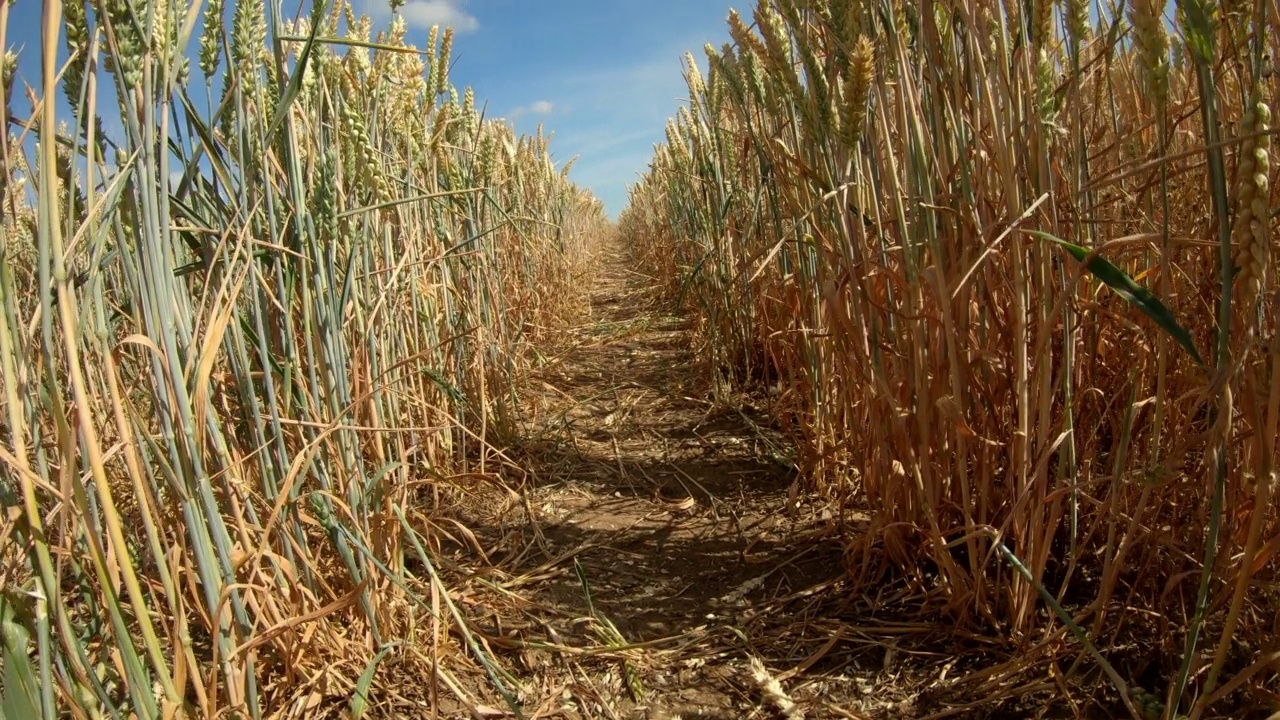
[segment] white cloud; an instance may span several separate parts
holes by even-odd
[[[408,25],[419,27],[429,27],[435,25],[453,27],[456,31],[463,32],[473,31],[479,29],[479,23],[476,17],[466,12],[459,0],[410,0],[400,9],[400,13]]]
[[[549,93],[559,100],[560,117],[556,121],[557,141],[552,146],[553,152],[583,157],[572,169],[571,178],[581,186],[589,188],[605,203],[608,215],[615,218],[628,201],[626,186],[634,185],[652,160],[654,144],[665,142],[664,130],[666,122],[682,104],[687,104],[688,90],[681,73],[683,49],[701,45],[702,40],[695,36],[673,39],[631,62],[614,65],[598,64],[588,69],[578,68],[558,75]],[[700,59],[700,70],[706,75],[705,60]],[[572,107],[572,117],[563,110]]]
[[[555,110],[555,106],[553,102],[546,100],[538,100],[527,106],[522,106],[517,108],[510,112],[510,118],[514,120],[526,115],[550,115]]]

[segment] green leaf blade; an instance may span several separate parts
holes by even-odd
[[[1130,276],[1118,267],[1099,256],[1090,257],[1092,251],[1087,248],[1065,241],[1047,233],[1028,229],[1029,233],[1052,241],[1063,247],[1078,261],[1085,264],[1086,268],[1091,274],[1156,323],[1184,349],[1188,352],[1200,367],[1206,367],[1203,359],[1197,350],[1190,334],[1169,309],[1156,296],[1133,280]]]

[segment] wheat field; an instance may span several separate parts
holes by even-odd
[[[402,20],[377,32],[346,3],[288,20],[258,1],[188,6],[157,2],[44,3],[42,74],[27,116],[15,112],[14,56],[5,59],[4,246],[0,266],[0,367],[4,380],[3,562],[6,714],[12,718],[54,717],[73,707],[77,717],[307,716],[327,694],[361,698],[381,657],[404,646],[431,650],[403,655],[422,664],[456,646],[431,562],[438,508],[432,489],[491,471],[494,440],[514,430],[513,392],[532,344],[575,309],[589,238],[606,224],[600,203],[552,164],[544,136],[516,136],[507,124],[482,117],[471,91],[449,81],[451,31],[433,32],[425,49],[406,44]],[[117,118],[124,133],[108,136],[102,118]],[[66,64],[55,62],[63,23]],[[0,10],[0,44],[4,44],[8,5]]]
[[[789,510],[807,506],[839,548],[838,579],[821,585],[832,604],[903,586],[895,615],[946,626],[999,659],[968,676],[991,693],[1110,694],[1135,719],[1241,717],[1280,711],[1280,517],[1274,495],[1280,400],[1274,139],[1280,2],[765,0],[728,14],[730,42],[682,59],[688,92],[617,221],[554,160],[547,134],[520,135],[450,75],[453,30],[437,28],[416,48],[399,17],[380,29],[346,0],[285,16],[274,2],[44,1],[36,82],[19,83],[9,3],[1,4],[0,263],[0,718],[393,717],[410,705],[435,718],[448,694],[463,717],[594,717],[540,714],[561,686],[551,670],[520,676],[511,647],[624,658],[597,678],[642,696],[645,645],[599,618],[577,557],[557,554],[540,571],[571,558],[604,639],[578,647],[556,636],[501,643],[478,622],[485,605],[450,584],[489,582],[443,548],[482,544],[460,520],[460,497],[529,473],[507,450],[528,441],[535,377],[593,316],[605,246],[645,271],[643,291],[682,316],[710,408],[760,401],[795,456]],[[803,716],[754,654],[761,708]],[[485,586],[528,618],[541,606],[516,596],[527,581]],[[461,678],[466,668],[484,678],[491,704]],[[690,640],[655,664],[695,651]]]
[[[1278,17],[1275,2],[944,2],[932,3],[778,0],[728,18],[733,43],[705,49],[705,77],[691,54],[685,63],[689,93],[620,221],[621,233],[644,261],[658,267],[668,295],[698,318],[701,353],[722,392],[762,385],[775,388],[774,413],[791,429],[810,489],[850,513],[866,508],[872,528],[846,536],[845,563],[857,594],[903,572],[913,576],[926,596],[920,609],[1025,649],[1018,662],[1046,670],[1067,641],[1105,671],[1132,711],[1200,715],[1241,686],[1276,687],[1280,613],[1275,558],[1280,540],[1273,491],[1280,399],[1274,244],[1277,222],[1271,153]],[[1118,670],[1140,658],[1168,685],[1136,692]]]

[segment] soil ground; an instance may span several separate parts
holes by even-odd
[[[511,675],[526,717],[681,720],[763,718],[1015,718],[1072,717],[1069,704],[1043,700],[1057,694],[1050,681],[1016,688],[999,671],[958,689],[955,678],[1009,659],[1009,650],[958,637],[946,622],[921,622],[921,589],[887,585],[874,597],[849,592],[833,522],[819,504],[797,497],[784,439],[770,426],[760,397],[722,406],[712,402],[695,363],[687,320],[666,314],[645,290],[653,281],[630,269],[620,250],[606,253],[592,292],[590,318],[540,364],[527,405],[532,426],[524,443],[506,451],[512,468],[508,485],[465,502],[462,523],[473,535],[455,557],[473,562],[483,552],[488,575],[484,583],[470,582],[460,599],[482,643]],[[511,717],[478,667],[467,685],[476,699],[452,708],[457,717]],[[965,645],[964,658],[943,649]]]

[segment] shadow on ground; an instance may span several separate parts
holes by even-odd
[[[722,407],[709,400],[693,362],[689,322],[663,313],[644,291],[645,279],[630,277],[619,257],[608,258],[593,290],[591,319],[541,366],[531,383],[527,440],[504,452],[525,476],[511,479],[517,493],[469,506],[466,523],[477,535],[507,599],[478,614],[477,627],[514,653],[514,661],[549,697],[559,692],[556,717],[674,718],[746,718],[761,702],[745,661],[753,652],[746,627],[761,620],[760,612],[840,576],[839,547],[800,537],[811,522],[786,509],[794,477],[785,458],[786,444],[759,409]],[[587,656],[568,648],[597,648]]]
[[[523,703],[532,717],[712,720],[785,717],[785,699],[769,699],[768,682],[774,678],[809,718],[925,718],[921,688],[1008,653],[1002,647],[960,659],[940,648],[956,647],[954,629],[944,620],[921,622],[920,589],[899,583],[854,596],[844,583],[843,552],[831,518],[813,515],[820,503],[796,503],[785,441],[751,400],[729,408],[710,401],[692,359],[690,326],[656,308],[644,289],[650,282],[629,272],[619,255],[608,257],[593,289],[591,318],[536,371],[527,399],[528,433],[520,445],[504,449],[510,465],[507,487],[473,495],[460,520],[476,536],[456,546],[454,557],[485,566],[485,583],[462,598],[475,630],[525,688]],[[978,718],[1057,717],[998,702],[968,711],[954,708],[937,717]],[[753,657],[773,675],[753,674]]]

